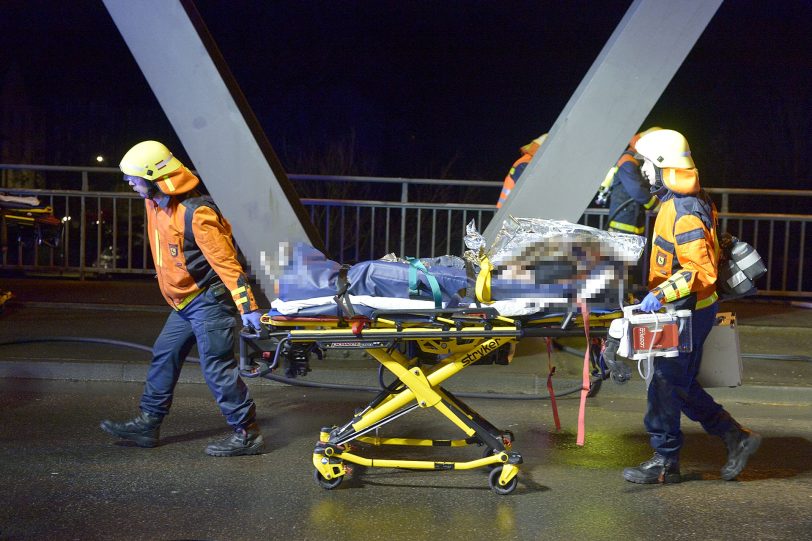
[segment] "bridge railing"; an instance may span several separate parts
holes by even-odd
[[[289,175],[303,196],[302,202],[323,238],[330,257],[348,263],[381,257],[388,253],[421,257],[463,253],[465,227],[473,219],[481,232],[497,212],[494,204],[472,202],[416,201],[412,199],[478,200],[493,201],[500,191],[502,182],[455,180]],[[63,232],[58,246],[48,246],[27,231],[9,231],[7,244],[0,257],[0,269],[57,273],[64,275],[148,274],[154,272],[146,240],[144,209],[140,197],[122,183],[117,168],[0,165],[0,194],[36,196],[62,220]],[[727,231],[751,243],[764,258],[769,271],[757,284],[762,295],[812,297],[812,277],[805,260],[811,251],[807,234],[812,215],[737,211],[736,198],[765,201],[783,197],[812,202],[812,190],[753,190],[709,188],[720,209],[720,231]],[[55,179],[62,186],[76,185],[78,189],[34,189],[1,187],[9,182],[7,172],[17,170],[40,176],[39,184],[48,185]],[[606,225],[607,209],[588,208],[579,223],[602,229]],[[636,272],[645,277],[648,258],[645,254]],[[350,196],[355,193],[374,194],[377,199],[357,199]],[[311,193],[325,194],[329,197],[307,197],[309,187]],[[97,185],[109,187],[105,190],[90,190]],[[654,222],[650,215],[646,234]],[[364,191],[361,186],[376,186]],[[776,207],[761,203],[764,208]]]

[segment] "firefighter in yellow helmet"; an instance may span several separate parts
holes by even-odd
[[[677,309],[692,309],[692,351],[673,358],[655,358],[652,380],[648,389],[648,406],[644,421],[655,456],[637,467],[626,468],[623,473],[625,480],[637,483],[672,483],[680,481],[679,454],[684,441],[680,425],[681,413],[700,423],[705,431],[722,438],[727,448],[727,462],[721,470],[721,478],[731,481],[742,471],[751,455],[758,449],[761,439],[759,435],[739,425],[696,381],[704,342],[714,324],[718,307],[715,282],[717,274],[719,248],[716,231],[717,214],[713,202],[701,187],[688,143],[683,135],[673,130],[659,130],[641,137],[635,147],[644,160],[642,170],[662,203],[654,227],[648,286],[650,291],[639,307],[644,311],[656,311],[665,303],[672,303]]]
[[[153,357],[140,403],[140,415],[126,422],[102,421],[101,428],[112,435],[132,441],[145,448],[158,445],[160,423],[170,410],[175,385],[186,357],[193,345],[197,344],[203,375],[216,401],[235,433],[225,439],[209,444],[205,452],[213,457],[258,454],[262,452],[264,443],[255,419],[255,406],[240,375],[233,354],[235,317],[239,312],[244,324],[259,329],[261,315],[247,278],[238,260],[229,222],[222,215],[212,199],[196,192],[200,180],[162,144],[155,141],[144,141],[131,148],[122,159],[120,166],[125,181],[145,199],[148,235],[159,286],[167,302],[173,309],[153,347]]]
[[[505,178],[503,184],[503,188],[500,194],[496,207],[501,208],[514,188],[516,183],[523,172],[538,150],[543,144],[549,134],[545,133],[520,148],[521,155],[513,164]]]

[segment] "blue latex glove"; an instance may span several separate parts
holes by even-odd
[[[260,319],[262,315],[262,310],[256,310],[251,312],[242,314],[241,316],[242,322],[243,327],[248,327],[252,328],[256,330],[261,330]]]
[[[638,309],[642,311],[649,312],[655,312],[659,310],[662,306],[662,304],[653,293],[649,292],[640,305]]]

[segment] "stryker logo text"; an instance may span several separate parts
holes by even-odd
[[[484,343],[478,348],[461,359],[462,365],[467,366],[473,362],[483,357],[492,351],[498,348],[499,346],[498,342],[494,340],[491,340]]]

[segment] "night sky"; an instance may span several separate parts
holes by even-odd
[[[587,1],[347,2],[280,2],[196,0],[197,7],[288,172],[501,180],[521,145],[550,128],[630,4],[628,0]],[[812,188],[812,177],[807,166],[812,150],[812,42],[812,3],[808,0],[726,0],[642,127],[657,125],[682,131],[688,139],[706,186]],[[0,129],[2,161],[90,166],[96,153],[108,155],[113,166],[129,146],[143,139],[160,139],[176,150],[180,144],[101,1],[2,0],[0,46]],[[337,165],[323,157],[329,149],[353,147],[354,160]]]

